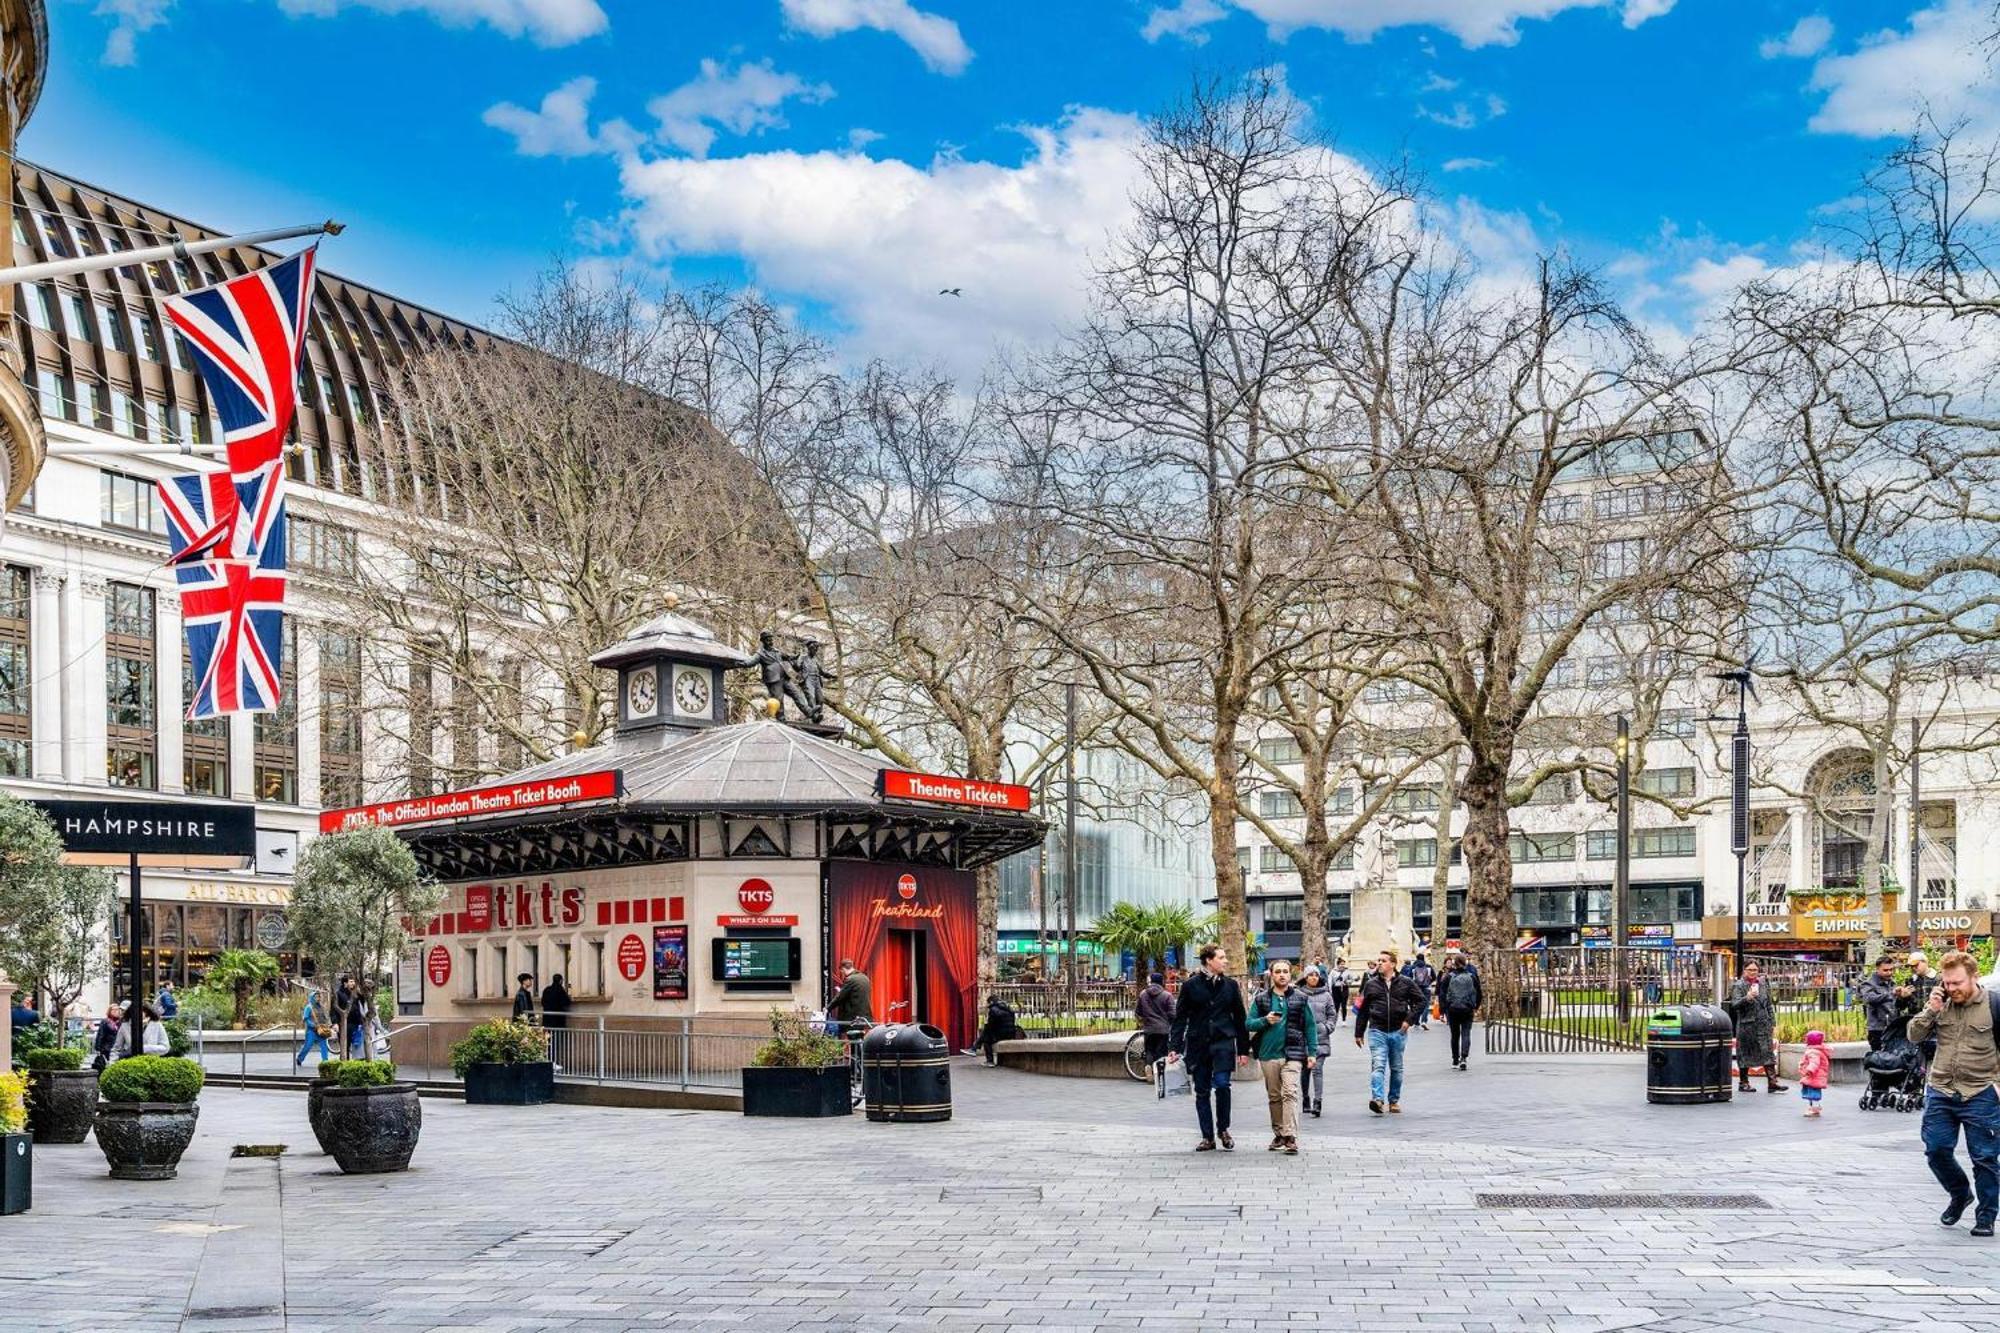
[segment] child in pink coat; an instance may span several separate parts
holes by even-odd
[[[1818,1118],[1821,1114],[1820,1101],[1830,1080],[1831,1066],[1830,1054],[1826,1048],[1824,1031],[1814,1030],[1806,1034],[1806,1049],[1801,1056],[1798,1073],[1801,1094],[1807,1105],[1804,1115],[1809,1118]]]

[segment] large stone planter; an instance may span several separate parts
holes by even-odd
[[[742,1068],[743,1112],[746,1116],[812,1118],[850,1115],[852,1111],[851,1066],[845,1063],[823,1067],[746,1067]]]
[[[465,1077],[465,1099],[468,1104],[499,1105],[533,1105],[551,1102],[554,1098],[554,1063],[549,1061],[516,1063],[477,1063],[468,1067]]]
[[[35,1142],[46,1144],[79,1144],[90,1135],[98,1104],[98,1075],[93,1070],[38,1070],[30,1073],[28,1099],[29,1127]]]
[[[400,1082],[382,1086],[347,1088],[327,1085],[321,1093],[320,1131],[323,1145],[345,1174],[369,1174],[406,1170],[419,1138],[422,1120],[421,1106],[414,1083]]]
[[[326,1090],[337,1085],[326,1079],[316,1079],[308,1085],[308,1097],[307,1106],[309,1123],[316,1142],[323,1153],[331,1153],[324,1126],[324,1094]]]
[[[112,1178],[134,1180],[172,1179],[176,1174],[178,1162],[194,1136],[198,1115],[197,1103],[98,1103],[94,1126],[98,1145],[106,1157]]]
[[[24,1133],[0,1135],[0,1216],[28,1211],[32,1204],[32,1137]]]

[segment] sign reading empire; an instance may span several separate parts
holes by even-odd
[[[883,769],[880,778],[881,793],[885,799],[912,800],[979,808],[1026,812],[1030,807],[1030,790],[1027,786],[899,770]]]
[[[564,777],[482,788],[323,812],[320,817],[320,832],[333,832],[366,825],[395,826],[526,811],[547,807],[614,798],[620,794],[620,771],[604,770]]]

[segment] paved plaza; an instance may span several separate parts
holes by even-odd
[[[1139,1084],[1061,1079],[956,1064],[957,1117],[941,1126],[750,1120],[731,1114],[557,1107],[477,1108],[431,1099],[414,1168],[400,1176],[344,1177],[313,1146],[299,1094],[211,1088],[202,1098],[202,1132],[173,1183],[111,1182],[94,1144],[38,1152],[35,1212],[0,1220],[0,1326],[10,1330],[480,1330],[1281,1328],[1439,1329],[2000,1328],[2000,1247],[1935,1225],[1942,1201],[1917,1152],[1915,1115],[1862,1114],[1839,1088],[1823,1122],[1803,1121],[1797,1097],[1755,1093],[1722,1107],[1647,1107],[1637,1057],[1476,1058],[1469,1073],[1449,1070],[1439,1029],[1414,1037],[1406,1115],[1376,1119],[1365,1110],[1365,1061],[1349,1039],[1337,1042],[1325,1119],[1305,1121],[1302,1157],[1267,1154],[1262,1087],[1240,1089],[1236,1153],[1195,1155],[1190,1102],[1158,1102]],[[283,1159],[230,1159],[232,1144],[289,1143]],[[1573,1195],[1554,1209],[1480,1195]],[[1680,1195],[1748,1195],[1721,1208]]]

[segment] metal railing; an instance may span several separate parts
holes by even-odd
[[[980,1010],[987,999],[1000,998],[1015,1011],[1016,1021],[1025,1034],[1032,1037],[1049,1037],[1137,1027],[1135,1009],[1139,987],[1134,983],[1123,981],[1080,981],[1072,985],[1061,982],[1001,982],[985,988]]]

